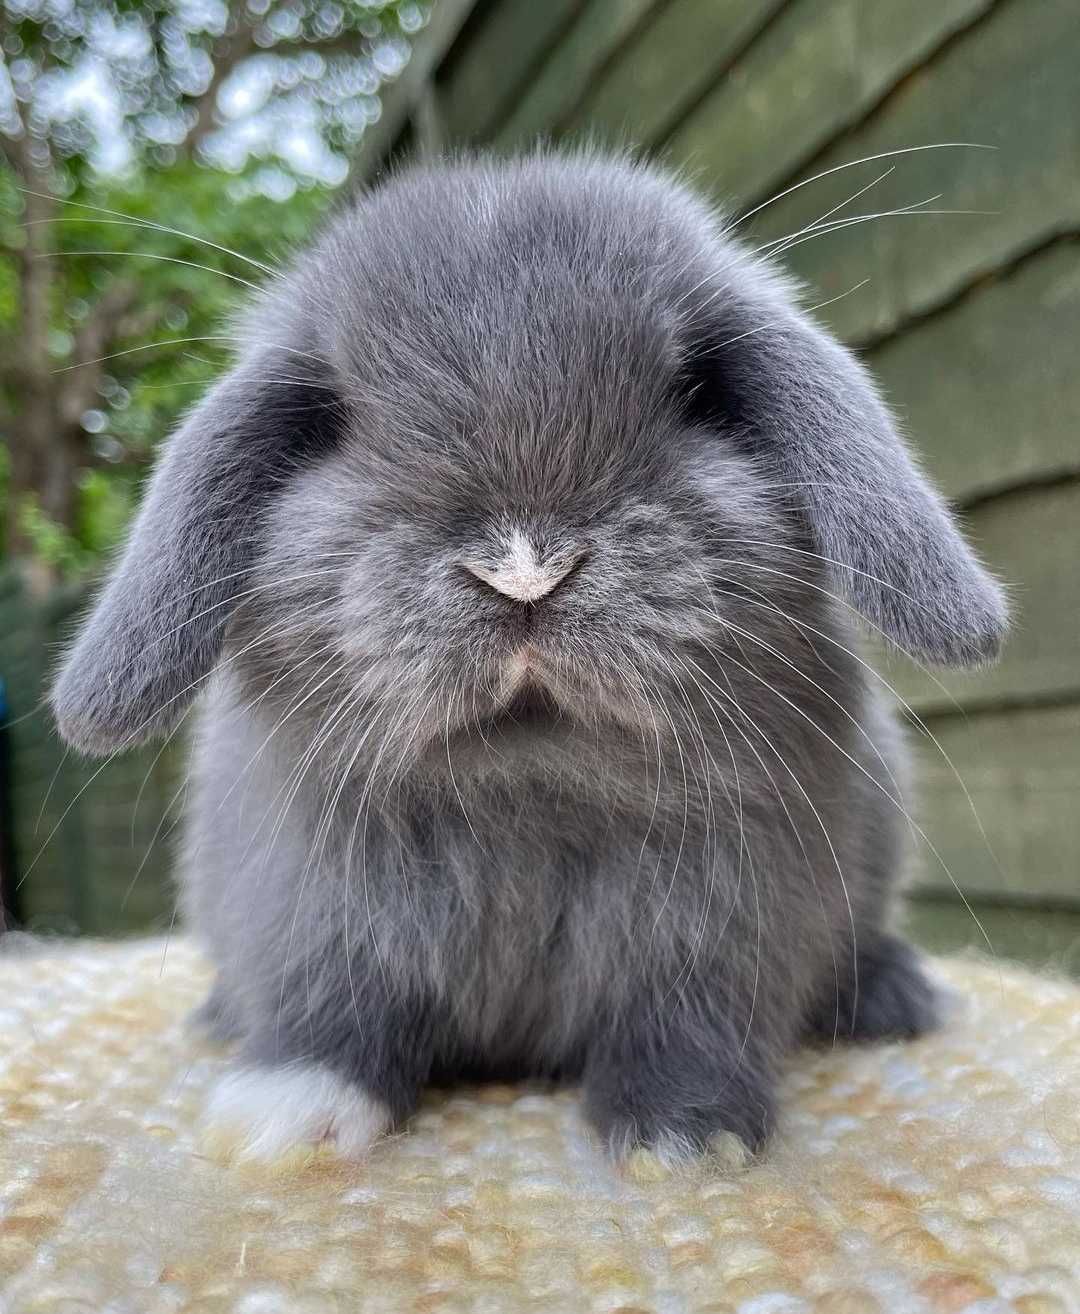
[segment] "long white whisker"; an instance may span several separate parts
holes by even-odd
[[[705,699],[731,752],[730,742],[717,713],[722,712],[753,754],[775,794],[793,835],[800,849],[820,906],[826,931],[833,970],[836,1005],[833,1040],[835,1046],[839,1028],[839,971],[831,925],[817,878],[805,842],[776,781],[758,750],[727,710],[691,675]],[[734,692],[726,675],[720,667],[720,672],[728,682],[732,700],[734,700]],[[736,760],[732,752],[733,767]],[[770,745],[775,755],[776,750]]]
[[[856,652],[832,636],[804,621],[797,620],[770,599],[767,604],[755,603],[750,599],[740,597],[741,601],[775,611],[800,630],[806,630],[836,647],[854,661],[886,689],[921,733],[928,738],[947,765],[960,788],[989,854],[999,872],[1005,875],[997,858],[966,783],[947,752],[919,714],[903,696],[875,667]],[[904,654],[914,661],[909,654]],[[735,583],[740,581],[728,580]]]
[[[22,193],[103,215],[114,216],[116,220],[138,227],[146,228],[195,242],[231,256],[271,276],[277,276],[279,271],[273,267],[232,249],[196,235],[152,221],[127,215],[122,212],[54,196],[50,193],[41,192],[20,186],[18,190]],[[87,219],[85,222],[104,223],[109,221]],[[77,218],[71,217],[67,222],[76,222]],[[60,222],[60,220],[31,222]]]
[[[802,709],[749,667],[741,663],[729,654],[725,654],[723,660],[732,662],[766,688],[812,726],[896,808],[927,846],[947,876],[978,928],[992,956],[995,952],[984,927],[937,848],[923,829],[906,810],[873,775]]]
[[[857,933],[853,907],[848,888],[833,841],[816,806],[791,766],[768,737],[732,694],[726,694],[696,662],[691,662],[703,677],[748,723],[785,769],[811,811],[821,830],[840,881],[847,909],[852,939],[853,983],[852,1017],[856,1014],[859,991]]]
[[[70,801],[19,879],[16,888],[20,888],[29,877],[43,854],[71,812],[85,793],[109,765],[121,754],[136,746],[139,734],[147,727],[168,707],[211,678],[216,671],[226,666],[254,645],[254,641],[240,651],[222,659],[206,673],[200,676],[152,710],[144,720],[133,729],[126,742],[107,754]]]
[[[689,819],[689,797],[685,758],[680,737],[666,706],[661,699],[661,709],[670,727],[678,756],[682,784],[683,800],[683,818],[678,848],[667,890],[659,908],[656,913],[650,933],[650,943],[654,937],[675,886],[684,849]]]
[[[807,550],[784,544],[777,544],[762,540],[726,537],[721,541],[732,544],[775,548],[821,561],[871,581],[902,598],[925,613],[937,619],[936,615],[927,605],[897,586],[853,565]],[[961,632],[952,626],[945,626],[953,634],[959,636]],[[757,569],[769,569],[757,563],[746,563]],[[740,564],[735,561],[730,561],[723,564]]]
[[[186,260],[182,258],[146,252],[129,252],[100,249],[98,250],[64,250],[49,252],[48,258],[61,257],[74,258],[97,257],[121,257],[131,259],[145,259],[189,267],[213,274],[258,292],[262,290],[260,285],[243,278],[198,262]]]
[[[865,740],[877,758],[896,792],[897,799],[901,799],[902,793],[900,787],[890,766],[858,718],[853,715],[844,704],[776,648],[749,630],[739,626],[729,619],[714,613],[705,613],[769,653],[819,692],[843,714]],[[705,643],[711,649],[713,645]]]
[[[726,349],[734,344],[751,336],[777,328],[785,327],[787,321],[776,320],[756,327],[734,336],[718,344],[713,350],[716,351]],[[855,293],[870,282],[870,278],[865,278],[860,281],[840,294],[834,296],[807,309],[806,313],[810,314],[825,308]]]
[[[840,230],[868,222],[888,218],[911,216],[984,216],[996,213],[992,211],[948,208],[931,209],[921,208],[901,208],[895,210],[853,217],[836,221],[823,226],[797,240],[789,240],[786,245],[778,248],[773,255],[785,254],[792,249],[807,242]]]
[[[210,334],[185,337],[155,341],[120,350],[98,357],[53,369],[50,373],[55,375],[106,362],[130,355],[159,348],[183,345],[194,343],[241,343],[245,340],[235,335],[219,334]],[[277,343],[267,342],[265,346],[313,360],[320,364],[329,365],[329,362],[317,354]]]
[[[837,165],[797,182],[744,213],[725,230],[730,231],[745,222],[758,213],[794,192],[841,171],[864,164],[925,151],[956,148],[995,150],[995,146],[983,143],[959,142],[942,142],[915,146],[876,153]]]

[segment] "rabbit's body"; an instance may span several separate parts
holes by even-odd
[[[287,706],[267,708],[259,675],[244,683],[244,654],[259,621],[239,622],[226,650],[243,654],[217,680],[200,718],[184,877],[187,917],[219,966],[218,1029],[242,1041],[246,1058],[262,1065],[313,1061],[361,1081],[399,1120],[410,1111],[421,1081],[487,1075],[585,1077],[596,1120],[621,1144],[641,1134],[696,1146],[721,1125],[756,1145],[770,1125],[770,1083],[787,1051],[804,1036],[849,1038],[858,990],[864,1016],[884,987],[874,969],[894,966],[886,924],[902,846],[902,754],[887,712],[844,649],[859,641],[827,601],[803,598],[801,616],[819,638],[794,642],[777,616],[755,621],[758,641],[787,650],[732,652],[752,665],[753,677],[701,650],[694,658],[700,684],[668,712],[679,734],[613,736],[586,721],[480,719],[404,771],[393,771],[377,734],[350,769],[341,744],[310,758],[310,729],[289,733]],[[607,1096],[607,1083],[620,1070],[608,1051],[625,1020],[668,1037],[655,1068],[645,1054],[633,1060],[644,1103],[629,1110]],[[886,1005],[881,1034],[914,1034],[931,1020],[929,995],[912,974],[909,993]],[[713,1095],[679,1111],[678,1093],[690,1081]],[[673,1060],[671,1036],[685,1028],[687,1053]],[[361,737],[368,721],[360,716],[346,743]],[[733,695],[743,712],[724,710]]]
[[[906,455],[860,367],[795,309],[781,279],[722,235],[694,199],[660,176],[618,162],[538,157],[517,163],[460,165],[405,175],[340,218],[249,322],[250,351],[172,443],[120,569],[56,690],[61,725],[74,742],[98,748],[168,727],[197,683],[214,671],[201,715],[183,879],[185,910],[220,971],[208,1015],[239,1042],[245,1069],[222,1087],[211,1111],[252,1154],[332,1135],[348,1153],[409,1113],[425,1081],[493,1072],[580,1077],[592,1120],[615,1148],[697,1149],[727,1131],[756,1146],[771,1126],[774,1082],[783,1059],[802,1038],[915,1034],[932,1020],[932,999],[908,950],[887,930],[905,834],[904,756],[859,651],[848,602],[895,640],[934,660],[973,661],[994,649],[1004,621],[1001,602]]]

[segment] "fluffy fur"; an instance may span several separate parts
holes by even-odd
[[[62,672],[53,696],[62,733],[80,748],[103,752],[172,728],[203,684],[183,881],[183,906],[220,970],[206,1016],[258,1067],[317,1065],[402,1121],[424,1083],[467,1075],[535,1073],[581,1078],[591,1121],[613,1147],[705,1145],[728,1132],[755,1148],[770,1130],[778,1065],[807,1036],[915,1034],[933,1021],[934,1003],[911,953],[887,930],[905,823],[903,752],[858,651],[854,613],[921,658],[965,664],[991,656],[1004,630],[1003,600],[908,457],[865,371],[800,311],[781,275],[733,241],[698,200],[666,176],[625,162],[539,156],[511,163],[467,162],[405,173],[360,200],[262,298],[247,321],[247,351],[167,446],[124,554]]]

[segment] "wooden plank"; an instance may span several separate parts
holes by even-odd
[[[863,0],[799,0],[778,17],[731,73],[678,130],[667,145],[672,157],[705,176],[722,205],[749,205],[763,199],[811,155],[860,118],[906,72],[915,66],[957,29],[990,7],[994,0],[906,0],[903,4],[869,5]]]
[[[1080,374],[1075,366],[1080,333],[1080,240],[1059,243],[1001,278],[988,282],[944,313],[891,340],[866,357],[937,483],[953,499],[970,498],[1029,480],[1080,470]]]
[[[379,120],[365,131],[352,167],[353,177],[360,181],[367,181],[378,171],[416,107],[432,74],[450,48],[475,5],[477,0],[437,0],[429,22],[413,44],[409,61],[398,79],[380,92],[381,112]]]
[[[1080,907],[1080,703],[1059,707],[940,719],[929,724],[967,787],[996,859],[992,859],[959,783],[935,749],[925,741],[916,745],[918,794],[914,813],[964,893],[968,896],[1014,894],[1031,900],[1052,899]],[[951,881],[929,853],[921,855],[918,887],[952,894]]]
[[[655,9],[660,0],[590,0],[495,136],[496,147],[507,148],[526,143],[539,136],[555,134],[564,120],[583,99],[596,72],[650,11]]]
[[[440,88],[443,113],[450,139],[462,142],[488,139],[514,104],[528,78],[581,8],[582,0],[500,0],[454,62]]]
[[[413,108],[411,123],[414,140],[414,149],[420,159],[428,161],[438,158],[444,151],[446,144],[437,89],[429,80],[422,87]]]
[[[913,897],[909,901],[903,921],[907,932],[917,944],[933,954],[951,954],[972,950],[988,957],[991,953],[978,927],[981,922],[996,957],[1019,962],[1034,968],[1080,977],[1080,911],[975,901],[970,912],[959,899]]]
[[[610,143],[656,145],[671,126],[706,90],[731,57],[782,7],[785,0],[674,0],[657,8],[655,18],[644,26],[571,117],[567,128]]]
[[[80,924],[86,933],[116,935],[169,927],[175,902],[172,874],[176,846],[174,830],[179,814],[178,788],[186,773],[186,737],[174,739],[159,759],[156,744],[119,758],[88,788],[75,811],[80,815],[84,846],[80,862],[82,880],[90,886],[84,893]]]
[[[988,706],[1006,700],[1080,697],[1080,496],[1080,479],[1045,488],[1038,487],[985,503],[966,517],[966,531],[981,555],[1010,588],[1013,611],[1012,627],[999,663],[980,671],[934,671],[938,684],[924,671],[897,656],[877,663],[884,677],[922,714],[964,707]]]
[[[830,323],[850,340],[867,341],[891,332],[908,319],[941,305],[970,284],[1058,234],[1080,229],[1080,7],[1071,0],[1045,0],[1035,6],[1010,0],[928,67],[907,80],[873,118],[814,162],[813,172],[882,152],[945,140],[992,144],[997,150],[929,150],[887,162],[869,163],[820,180],[764,211],[754,235],[765,238],[792,232],[874,179],[890,162],[897,171],[851,207],[848,213],[878,212],[941,194],[935,205],[955,210],[990,212],[982,215],[900,216],[855,226],[804,243],[791,252],[790,265],[811,283],[819,300],[840,294],[864,277],[872,278],[872,288],[834,303],[825,313]]]

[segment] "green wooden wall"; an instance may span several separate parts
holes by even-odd
[[[961,886],[1002,951],[1076,965],[1080,914],[1080,295],[1080,5],[1074,0],[483,0],[474,4],[442,0],[411,73],[388,94],[379,128],[365,144],[360,171],[372,181],[391,160],[467,144],[511,153],[539,140],[629,145],[683,169],[733,217],[767,204],[743,226],[750,241],[766,243],[799,231],[873,183],[835,217],[890,211],[933,197],[925,208],[965,213],[885,216],[796,243],[784,256],[828,321],[872,366],[929,470],[955,503],[978,549],[1011,586],[1016,625],[1000,665],[974,674],[926,673],[879,653],[881,671],[918,713],[926,732],[912,728],[919,758],[921,823],[941,856],[920,861],[915,929],[935,945],[982,939],[953,886]],[[972,145],[915,151],[842,168],[860,159],[945,142]]]

